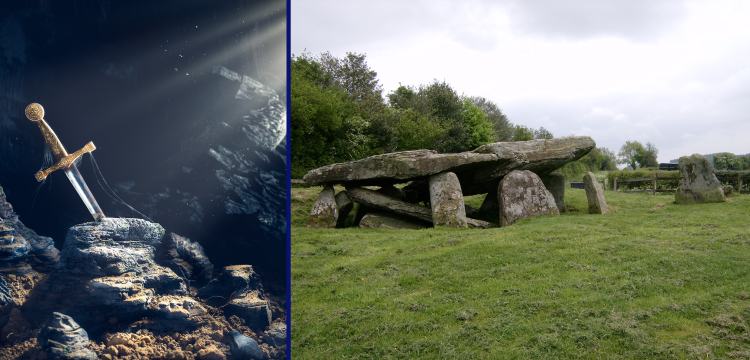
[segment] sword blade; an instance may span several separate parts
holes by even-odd
[[[75,164],[71,164],[69,168],[65,169],[64,172],[83,201],[89,211],[96,221],[99,221],[105,217],[102,211],[90,191],[77,168]]]

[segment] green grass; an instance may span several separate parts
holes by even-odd
[[[673,204],[674,195],[618,194],[606,191],[607,202],[616,212],[605,215],[588,215],[584,190],[566,190],[568,214],[524,220],[510,227],[493,229],[437,229],[393,231],[357,228],[322,230],[302,227],[319,188],[292,188],[291,286],[292,306],[292,357],[298,359],[501,359],[509,358],[662,359],[750,358],[750,195],[738,195],[726,203],[685,206]],[[483,196],[468,197],[466,202],[478,209]],[[652,210],[659,203],[667,206]]]

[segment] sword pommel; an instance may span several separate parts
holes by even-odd
[[[37,103],[33,103],[29,105],[25,108],[25,113],[28,119],[35,122],[42,120],[43,120],[44,116],[44,110],[42,106]]]

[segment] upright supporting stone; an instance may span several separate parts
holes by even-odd
[[[335,195],[335,200],[338,212],[337,220],[336,225],[337,228],[343,228],[346,220],[352,209],[354,204],[345,191],[342,191]]]
[[[541,177],[543,183],[545,187],[552,195],[554,199],[558,209],[561,213],[565,212],[564,197],[565,192],[566,180],[565,175],[560,173],[552,173],[546,176]]]
[[[679,160],[680,181],[675,196],[675,203],[680,204],[710,203],[717,202],[724,202],[726,199],[720,183],[714,174],[714,169],[712,164],[705,156],[698,154],[694,154],[691,156],[683,156]]]
[[[457,176],[451,172],[445,172],[430,176],[429,180],[430,198],[432,210],[432,219],[435,227],[465,228],[468,227],[466,220],[465,208],[462,191]]]
[[[597,182],[595,176],[592,172],[588,172],[583,176],[585,190],[588,202],[588,210],[590,214],[604,214],[608,212],[608,207],[606,203],[602,189],[598,181]]]
[[[552,195],[544,186],[539,176],[532,172],[527,170],[520,171],[516,170],[509,173],[500,181],[498,188],[498,199],[500,211],[500,226],[507,226],[511,225],[522,219],[531,218],[542,215],[559,215],[559,211]]]
[[[338,209],[334,195],[334,188],[332,185],[328,185],[319,193],[318,198],[314,204],[306,223],[306,227],[313,228],[335,228],[339,214]]]

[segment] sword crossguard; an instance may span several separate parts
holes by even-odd
[[[95,145],[91,142],[90,142],[79,150],[60,159],[54,165],[49,168],[42,171],[36,173],[35,177],[39,183],[42,181],[51,173],[56,170],[61,169],[65,169],[69,167],[77,158],[84,154],[92,151],[96,149]]]

